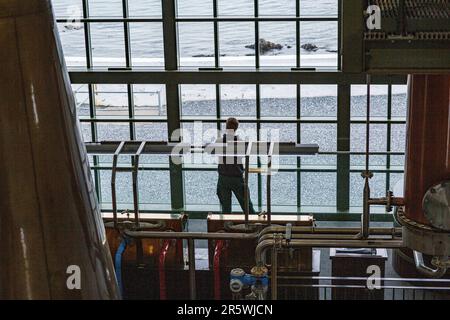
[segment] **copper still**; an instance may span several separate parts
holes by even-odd
[[[404,194],[406,203],[405,216],[416,222],[427,225],[431,225],[435,222],[430,221],[430,217],[425,215],[423,208],[423,199],[427,191],[432,187],[442,182],[450,179],[450,75],[413,75],[409,77],[408,93],[409,107],[408,116],[406,160]]]
[[[87,153],[79,132],[74,99],[64,61],[50,0],[0,0],[0,91],[0,250],[1,254],[0,273],[0,299],[119,299],[117,284],[103,224],[93,186]]]

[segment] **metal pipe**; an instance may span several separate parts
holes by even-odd
[[[270,148],[268,153],[268,157],[267,178],[267,182],[266,180],[267,186],[266,194],[267,200],[267,221],[270,226],[271,224],[271,213],[272,215],[271,208],[271,183],[272,171],[271,173],[272,167],[272,156],[274,152],[275,143],[271,141],[270,146]]]
[[[310,240],[356,240],[360,239],[359,234],[360,233],[356,233],[352,235],[348,234],[297,234],[291,235],[291,240],[294,239],[299,240],[303,239]],[[268,240],[275,239],[277,234],[265,234],[259,238],[258,243]],[[391,236],[393,237],[388,239],[384,238],[374,238],[374,240],[401,240],[401,237]],[[265,253],[262,258],[265,265]],[[284,234],[278,234],[282,236]]]
[[[365,167],[367,173],[369,170],[369,163],[370,143],[370,120],[371,100],[371,75],[367,74],[366,80],[367,84],[367,88],[366,115],[366,142]]]
[[[324,234],[358,234],[361,228],[318,228],[298,226],[292,226],[290,232],[294,234],[299,233]],[[402,235],[402,228],[370,228],[370,235]],[[282,233],[286,231],[286,227],[275,226],[267,227],[260,232],[260,237],[270,233]]]
[[[139,166],[139,162],[140,156],[146,144],[146,141],[142,141],[139,147],[139,148],[134,156],[134,164],[132,173],[133,185],[133,198],[134,204],[135,224],[138,229],[140,227],[139,206],[139,195],[138,180]]]
[[[196,300],[196,284],[195,263],[195,244],[194,239],[190,238],[192,239],[188,239],[188,256],[189,272],[190,292],[190,296],[191,300]]]
[[[369,204],[372,205],[384,205],[388,204],[388,199],[386,198],[370,198],[369,200]],[[405,205],[404,198],[398,197],[392,197],[391,202],[392,205],[395,206],[401,206]]]
[[[369,170],[369,166],[370,156],[369,158],[370,150],[370,118],[371,96],[371,75],[367,73],[367,94],[366,117],[366,138],[365,171],[362,175],[365,179],[364,188],[363,211],[361,223],[361,238],[367,239],[369,235],[370,221],[370,206],[369,202],[370,196],[370,191],[369,180],[373,174]]]
[[[249,222],[249,204],[250,200],[249,189],[249,176],[250,160],[250,156],[252,149],[253,143],[249,142],[246,150],[245,161],[244,184],[244,202],[245,206],[244,210],[245,218],[245,224],[246,228],[248,228]]]
[[[172,240],[166,240],[163,245],[160,253],[159,260],[159,272],[160,292],[160,300],[167,300],[166,276],[165,269],[165,265],[166,257],[170,247],[171,241]]]
[[[273,300],[277,300],[278,279],[278,274],[277,276],[278,270],[278,251],[276,247],[274,246],[272,250],[271,275],[271,299]]]
[[[120,154],[126,142],[122,141],[115,150],[113,157],[112,169],[111,180],[112,205],[114,228],[117,229],[118,227],[117,207],[116,192],[116,178],[118,161],[118,157]]]
[[[124,230],[124,233],[127,237],[137,239],[186,239],[209,240],[243,240],[256,239],[270,233],[280,233],[285,232],[286,228],[277,226],[269,226],[260,232],[248,233],[236,233],[216,232],[212,233],[204,232],[176,232],[154,231],[140,231]],[[346,234],[357,234],[359,228],[322,228],[302,227],[292,227],[290,231],[294,234],[299,233],[326,234],[335,235]],[[401,235],[401,228],[371,228],[370,231],[372,235]]]
[[[220,261],[221,255],[224,245],[224,240],[218,240],[216,243],[214,253],[213,261],[214,283],[214,294],[215,300],[220,300],[221,298],[221,272]]]
[[[284,240],[281,241],[281,246],[287,248],[315,247],[326,248],[340,247],[351,248],[400,248],[404,247],[402,240],[384,240],[380,239],[360,240],[332,240],[302,239],[294,239],[288,242]],[[263,258],[267,249],[275,244],[275,239],[260,241],[255,251],[256,264],[261,267],[264,262]]]
[[[333,235],[331,234],[296,234],[291,236],[291,239],[298,240],[304,240],[302,239],[311,240],[360,240],[359,234],[350,235],[338,234]],[[381,237],[373,238],[369,237],[368,240],[401,240],[401,237],[396,237],[394,236],[389,238],[379,238]],[[259,243],[269,239],[273,239],[276,237],[272,234],[267,234],[259,238],[258,244]]]
[[[359,233],[354,234],[302,234],[293,234],[290,239],[305,239],[326,240],[355,240],[360,239],[359,237]],[[274,238],[274,234],[268,234],[263,235],[259,238],[259,242],[261,242],[268,239],[272,239]]]
[[[125,230],[124,233],[127,237],[138,239],[186,239],[191,240],[195,239],[200,240],[235,240],[239,239],[243,240],[248,239],[258,239],[259,233],[224,233],[190,232],[179,232],[149,231],[137,231]]]
[[[413,250],[414,258],[415,265],[417,270],[424,275],[427,276],[435,278],[439,278],[443,276],[444,276],[447,271],[447,267],[436,267],[436,269],[431,268],[426,265],[425,264],[422,253],[417,251]],[[447,260],[448,258],[449,257],[444,258]]]

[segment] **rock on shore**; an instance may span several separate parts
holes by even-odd
[[[314,52],[318,50],[319,48],[315,45],[310,43],[306,43],[306,44],[301,45],[301,48],[307,51]]]
[[[271,42],[264,39],[260,39],[259,41],[259,45],[261,54],[264,54],[270,51],[275,50],[281,50],[283,47],[283,45]],[[255,45],[254,44],[250,44],[244,47],[250,49],[255,49]]]

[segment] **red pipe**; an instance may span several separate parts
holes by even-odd
[[[162,247],[159,258],[159,270],[160,290],[160,300],[167,300],[166,278],[165,267],[165,263],[167,254],[169,250],[170,246],[172,240],[165,240],[165,241]]]
[[[215,300],[220,300],[221,298],[221,288],[220,263],[220,259],[221,255],[224,245],[224,241],[222,240],[218,240],[215,247],[214,254],[213,262],[214,278],[214,294]]]

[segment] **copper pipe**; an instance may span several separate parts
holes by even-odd
[[[167,296],[166,279],[165,265],[166,257],[170,248],[171,240],[166,240],[163,245],[159,256],[159,271],[160,293],[160,300],[167,300]]]
[[[216,243],[214,253],[213,263],[214,279],[214,296],[215,300],[220,300],[221,298],[221,270],[220,263],[222,251],[224,247],[224,240],[218,240]]]
[[[188,255],[189,273],[190,293],[190,299],[192,300],[196,300],[196,280],[195,259],[195,244],[194,239],[188,239]]]

